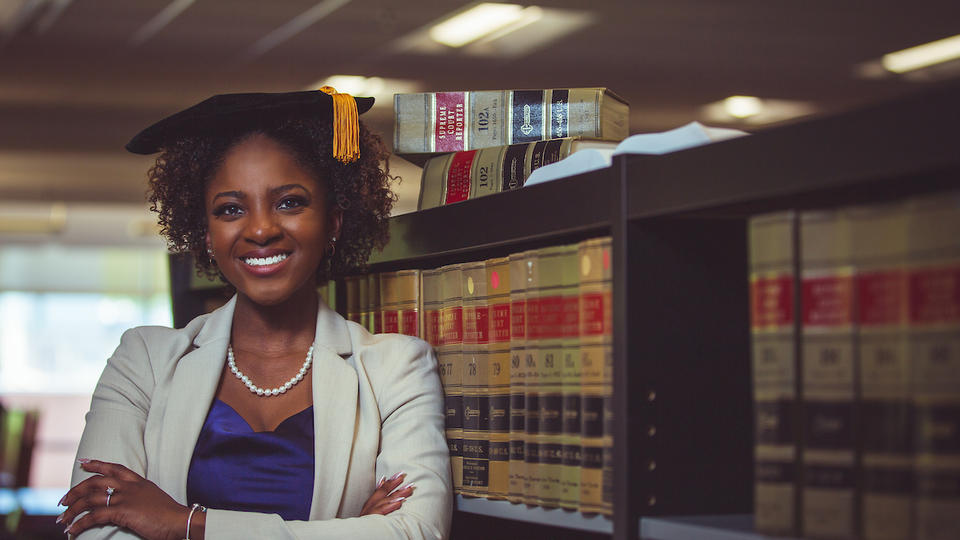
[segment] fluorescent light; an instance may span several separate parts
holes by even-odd
[[[735,95],[727,98],[723,101],[724,110],[731,116],[737,118],[745,118],[757,115],[763,110],[763,103],[759,98],[752,96]]]
[[[356,96],[374,96],[383,91],[384,85],[384,80],[378,77],[371,77],[352,75],[333,75],[318,83],[317,87],[328,86],[334,87],[338,92],[350,94]]]
[[[153,37],[169,24],[184,11],[193,4],[195,0],[174,0],[169,4],[135,33],[129,40],[132,45],[137,46],[145,42]]]
[[[527,15],[527,10],[533,9],[535,14],[539,8],[532,6],[526,8],[513,4],[491,3],[481,3],[446,20],[433,26],[429,31],[429,36],[435,41],[454,48],[460,47],[522,21]]]
[[[950,37],[884,55],[881,61],[884,68],[895,73],[903,73],[960,58],[960,34]]]

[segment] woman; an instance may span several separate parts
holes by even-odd
[[[316,294],[317,283],[363,265],[372,247],[382,247],[387,240],[386,221],[393,199],[379,164],[387,156],[381,140],[356,119],[372,105],[372,98],[355,98],[328,90],[312,92],[218,95],[145,129],[126,146],[132,153],[162,152],[150,173],[151,201],[172,249],[193,254],[202,270],[223,276],[237,291],[223,308],[195,319],[181,330],[145,326],[127,331],[105,369],[94,394],[69,491],[61,502],[68,508],[58,519],[79,538],[216,539],[225,538],[441,538],[447,536],[451,512],[449,461],[443,433],[442,394],[431,351],[423,341],[399,335],[372,335],[326,307]]]

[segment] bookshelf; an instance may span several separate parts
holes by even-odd
[[[540,508],[458,497],[454,520],[485,528],[484,538],[501,531],[516,531],[513,524],[605,535],[621,540],[643,537],[748,539],[765,538],[752,532],[752,421],[747,263],[747,219],[754,214],[791,208],[802,209],[891,200],[912,194],[960,188],[960,134],[954,124],[960,116],[960,85],[950,84],[929,88],[922,93],[840,115],[767,130],[759,134],[661,156],[619,156],[610,168],[494,196],[391,218],[391,245],[370,259],[370,272],[425,268],[507,255],[522,250],[609,235],[613,237],[614,291],[614,519],[566,513],[562,521]]]

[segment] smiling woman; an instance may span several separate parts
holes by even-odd
[[[382,247],[387,239],[386,219],[394,199],[379,164],[387,158],[383,143],[355,118],[373,103],[369,98],[355,98],[327,91],[217,96],[159,122],[134,137],[127,149],[137,153],[162,152],[150,172],[151,200],[171,250],[192,253],[201,271],[222,276],[237,292],[224,307],[195,319],[181,330],[145,326],[127,331],[105,369],[94,394],[69,493],[61,501],[68,509],[57,519],[82,538],[357,538],[446,538],[452,503],[449,464],[443,430],[442,393],[431,348],[418,339],[397,335],[372,335],[318,302],[317,284],[363,265],[373,247]]]

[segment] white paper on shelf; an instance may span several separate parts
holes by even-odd
[[[608,167],[612,164],[613,149],[587,148],[575,152],[560,161],[543,166],[533,171],[523,185],[526,186],[575,175]]]
[[[704,126],[698,122],[694,121],[683,126],[664,132],[633,135],[623,140],[616,148],[613,153],[614,155],[627,154],[663,154],[703,145],[722,140],[738,137],[749,134],[741,130]]]

